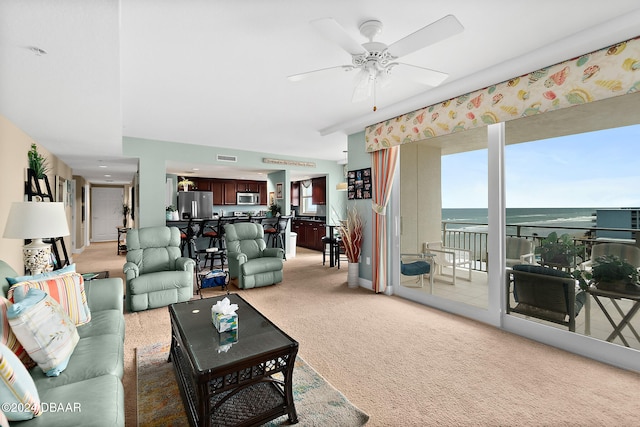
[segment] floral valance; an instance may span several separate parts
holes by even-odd
[[[632,39],[504,82],[399,116],[366,128],[365,137],[367,153],[394,146],[519,118],[538,114],[634,92],[640,90],[640,37]]]

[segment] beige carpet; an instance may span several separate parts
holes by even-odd
[[[638,425],[640,374],[629,372],[546,346],[474,321],[446,313],[395,297],[389,297],[361,289],[348,289],[346,283],[347,269],[323,268],[320,253],[298,248],[298,256],[285,262],[285,281],[279,285],[237,292],[280,327],[300,342],[299,354],[354,404],[370,416],[369,426],[468,426],[634,426]],[[169,340],[170,326],[167,309],[126,314],[125,371],[126,425],[136,426],[136,385],[135,348]],[[120,275],[125,256],[117,256],[114,242],[91,245],[83,254],[74,257],[80,272],[109,269],[113,276]],[[220,290],[205,290],[205,296],[221,295]]]

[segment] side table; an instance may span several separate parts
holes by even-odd
[[[123,251],[125,254],[127,250],[126,241],[126,232],[131,229],[128,227],[117,227],[117,233],[118,231],[117,238],[117,255],[120,255]],[[125,239],[123,241],[123,235]]]
[[[630,347],[626,339],[622,334],[622,330],[627,326],[640,343],[640,336],[633,326],[630,322],[635,315],[640,309],[640,293],[626,293],[599,289],[594,286],[590,286],[588,291],[592,296],[614,329],[612,333],[607,337],[606,341],[611,342],[618,336],[626,347]],[[609,298],[618,313],[622,318],[619,323],[615,322],[606,307],[601,300],[600,298]],[[618,300],[623,300],[623,298],[634,302],[626,313],[625,313],[618,303]]]

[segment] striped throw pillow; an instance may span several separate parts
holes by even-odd
[[[11,328],[7,316],[7,309],[13,305],[11,301],[1,296],[0,297],[0,342],[5,345],[14,352],[21,362],[29,369],[36,365],[16,337]]]
[[[7,297],[14,302],[18,302],[25,297],[28,291],[33,288],[42,290],[48,294],[57,301],[73,322],[77,326],[87,323],[91,320],[91,314],[88,305],[84,285],[84,280],[81,274],[77,273],[70,273],[58,277],[37,281],[31,281],[21,282],[12,286],[7,293]]]
[[[34,417],[41,415],[40,399],[33,380],[28,371],[13,352],[6,346],[0,343],[0,401],[4,403],[3,407],[3,411],[9,421],[20,421],[32,419]],[[14,407],[17,411],[11,411]]]

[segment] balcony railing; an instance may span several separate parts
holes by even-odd
[[[515,224],[506,226],[506,237],[521,237],[535,241],[535,247],[540,246],[540,241],[547,236],[542,236],[531,230],[546,229],[550,232],[555,231],[559,236],[566,233],[571,236],[575,246],[585,245],[582,261],[587,261],[593,244],[597,242],[621,242],[633,244],[637,244],[640,230],[624,228],[592,227],[548,226],[538,224],[532,225]],[[479,271],[487,271],[488,253],[487,248],[488,224],[484,223],[461,222],[455,221],[442,221],[442,240],[445,246],[450,247],[470,250],[473,261],[472,269]],[[629,239],[595,238],[597,231],[629,232],[635,238]],[[463,226],[466,228],[448,228],[451,226]]]

